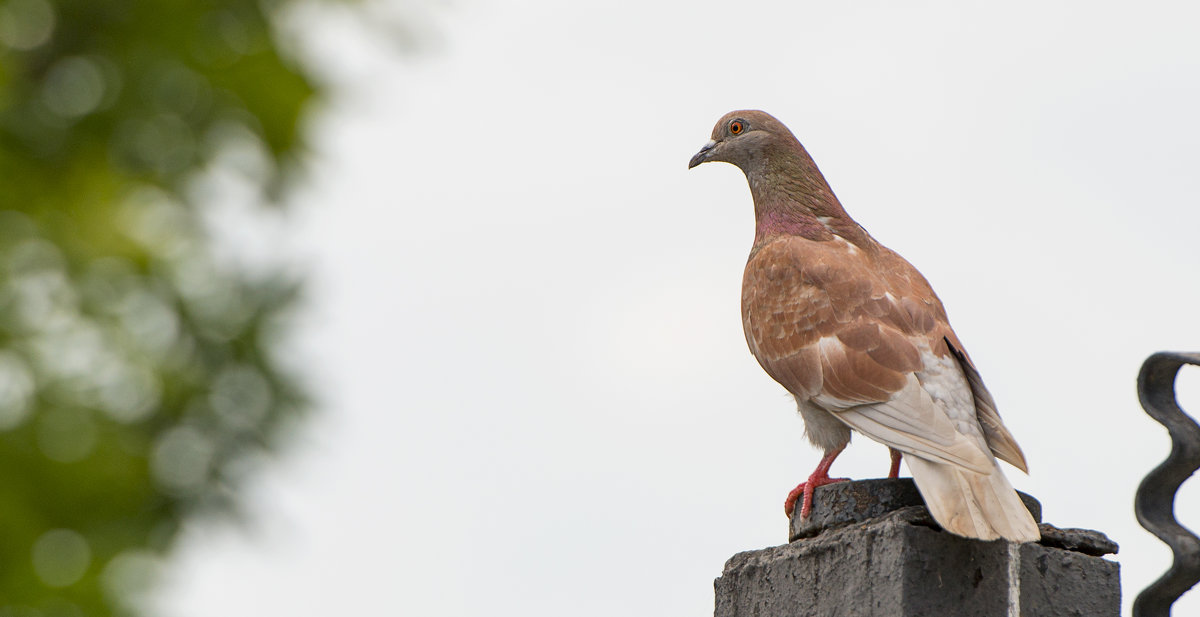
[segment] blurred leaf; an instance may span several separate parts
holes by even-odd
[[[281,320],[297,294],[297,283],[277,274],[253,278],[218,261],[186,185],[219,157],[251,140],[267,155],[253,175],[262,194],[272,193],[303,146],[301,120],[305,107],[319,93],[303,70],[281,56],[271,24],[280,3],[234,0],[137,1],[129,0],[0,0],[0,311],[0,564],[0,608],[68,615],[135,614],[128,600],[146,585],[187,516],[231,510],[243,469],[276,446],[283,427],[303,412],[306,402],[296,380],[271,359]]]

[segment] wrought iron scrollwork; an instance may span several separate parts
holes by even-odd
[[[1159,352],[1149,357],[1142,366],[1138,379],[1138,393],[1141,404],[1149,415],[1168,429],[1172,442],[1171,452],[1167,459],[1147,475],[1140,484],[1135,497],[1135,513],[1140,524],[1169,546],[1173,553],[1173,563],[1167,572],[1138,595],[1133,606],[1133,617],[1167,617],[1174,602],[1200,581],[1200,538],[1179,523],[1174,514],[1175,496],[1180,487],[1200,466],[1200,426],[1179,407],[1175,391],[1175,382],[1179,369],[1186,364],[1200,366],[1200,353]]]

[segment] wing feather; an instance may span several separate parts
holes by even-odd
[[[836,416],[862,434],[891,447],[923,458],[953,465],[979,473],[989,473],[994,464],[990,455],[986,454],[972,438],[957,431],[954,424],[924,390],[914,376],[910,376],[907,385],[887,402],[854,406],[838,412]]]
[[[1011,464],[1022,471],[1028,474],[1028,465],[1022,450],[1003,423],[997,411],[995,402],[984,384],[980,375],[958,342],[947,337],[946,342],[949,348],[953,353],[969,383],[975,401],[978,419],[988,445],[995,456]]]

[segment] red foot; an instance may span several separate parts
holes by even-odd
[[[813,493],[817,487],[849,480],[848,478],[830,478],[828,474],[829,467],[844,448],[843,447],[828,453],[822,458],[817,468],[809,477],[807,481],[800,484],[789,493],[785,502],[785,514],[790,518],[793,514],[797,499],[803,497],[800,518],[806,518],[811,514]]]
[[[891,459],[891,464],[888,476],[888,478],[899,478],[899,470],[901,459],[901,452],[893,448],[889,448]]]
[[[806,518],[810,515],[812,508],[813,492],[817,487],[850,480],[847,478],[831,478],[826,475],[820,478],[814,473],[806,482],[802,482],[790,491],[785,502],[785,514],[790,518],[794,511],[796,500],[803,496],[800,515],[802,519]]]

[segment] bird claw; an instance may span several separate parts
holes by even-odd
[[[800,515],[801,519],[807,519],[811,513],[812,507],[813,493],[818,487],[839,482],[849,481],[849,478],[831,478],[827,475],[814,473],[806,482],[802,482],[790,491],[785,501],[785,515],[790,518],[794,515],[796,501],[803,497]]]

